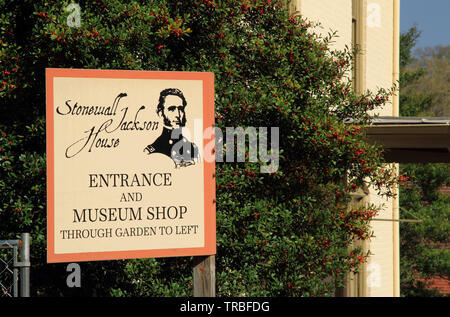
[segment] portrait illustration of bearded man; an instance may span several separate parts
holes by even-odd
[[[156,111],[158,115],[163,121],[163,129],[162,133],[153,143],[146,146],[144,151],[149,154],[159,153],[170,157],[174,162],[176,167],[183,167],[195,164],[200,161],[200,157],[198,147],[182,135],[182,128],[185,127],[187,120],[185,110],[187,102],[181,90],[174,88],[168,88],[160,92],[159,100]]]

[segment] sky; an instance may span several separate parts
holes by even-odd
[[[409,30],[412,26],[416,25],[419,31],[421,31],[421,35],[417,42],[416,48],[422,48],[428,46],[440,45],[445,46],[450,45],[450,0],[400,0],[400,32],[403,33]]]

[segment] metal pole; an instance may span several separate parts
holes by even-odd
[[[22,245],[20,249],[20,258],[21,256],[20,263],[20,297],[30,297],[30,233],[22,233],[21,235]]]
[[[18,269],[15,265],[13,268],[13,297],[18,297]],[[15,263],[17,262],[18,252],[18,245],[13,245],[13,263]]]

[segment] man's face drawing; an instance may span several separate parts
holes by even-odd
[[[165,99],[164,106],[162,111],[162,115],[164,120],[164,124],[169,127],[176,128],[184,127],[186,122],[185,107],[183,104],[183,100],[179,96],[173,95],[167,95]]]

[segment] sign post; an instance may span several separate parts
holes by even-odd
[[[194,292],[194,297],[215,297],[215,258],[214,254],[209,256],[202,256],[194,257],[194,261],[193,276],[194,280],[193,284]]]
[[[214,157],[214,134],[203,132],[214,127],[214,78],[212,73],[61,69],[46,69],[47,106],[47,229],[48,239],[47,262],[53,263],[153,257],[198,256],[214,259],[216,250]]]

